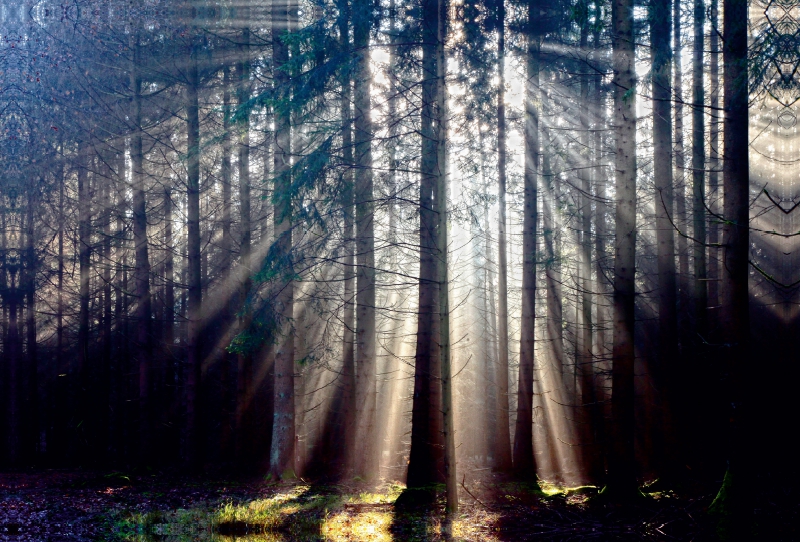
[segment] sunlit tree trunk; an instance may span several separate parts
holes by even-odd
[[[634,350],[635,260],[636,230],[636,131],[634,45],[632,0],[614,0],[612,4],[612,28],[614,107],[616,143],[615,163],[616,185],[614,287],[614,330],[612,364],[612,420],[613,428],[608,470],[608,492],[612,495],[626,496],[637,491],[637,476],[634,451]]]
[[[344,278],[342,395],[342,438],[345,454],[354,455],[355,433],[355,420],[357,409],[356,397],[355,334],[355,304],[353,303],[355,295],[355,256],[353,244],[355,222],[354,217],[353,154],[352,126],[351,79],[349,72],[345,71],[341,78],[342,91],[340,109],[342,128],[342,143],[344,168],[342,197],[343,201],[344,250],[345,252],[343,268]],[[340,0],[340,10],[339,27],[341,47],[346,51],[350,51],[350,8],[348,0]],[[346,467],[349,455],[345,455],[341,468]]]
[[[537,245],[536,237],[538,217],[538,180],[540,151],[539,128],[540,106],[541,101],[539,89],[540,61],[540,39],[535,30],[538,14],[534,3],[529,3],[526,42],[526,72],[525,117],[525,158],[523,214],[523,233],[522,304],[516,422],[514,435],[513,466],[516,477],[536,481],[536,464],[533,445],[533,391],[535,360],[535,320]]]
[[[495,456],[495,468],[500,471],[509,471],[512,467],[512,461],[509,416],[509,362],[507,268],[506,209],[506,163],[507,159],[506,140],[505,89],[505,0],[500,0],[498,4],[498,74],[499,78],[497,104],[498,164],[498,195],[499,201],[498,244],[499,248],[498,267],[498,287],[499,359],[496,366],[497,400],[497,438]]]
[[[543,212],[543,235],[545,258],[545,277],[547,316],[547,336],[559,375],[563,376],[565,356],[564,349],[563,326],[563,309],[561,287],[561,274],[560,253],[557,249],[558,240],[556,215],[557,211],[557,199],[556,188],[558,181],[552,171],[550,154],[545,153],[543,159],[543,179],[544,183]],[[543,130],[543,134],[548,133]]]
[[[378,449],[375,430],[377,401],[375,343],[376,338],[375,291],[374,211],[372,160],[372,125],[371,120],[369,38],[371,23],[371,10],[366,0],[355,0],[353,7],[353,30],[355,62],[354,85],[355,200],[355,213],[357,268],[356,313],[357,321],[356,336],[357,398],[357,411],[360,415],[358,441],[363,443],[360,461],[356,468],[365,478],[372,478],[378,475]]]
[[[491,228],[488,200],[484,199],[483,208],[483,241],[484,269],[483,286],[486,309],[486,332],[486,364],[484,372],[485,384],[484,388],[486,409],[485,424],[485,447],[487,455],[487,464],[493,465],[494,459],[497,425],[496,418],[497,399],[496,399],[497,387],[495,383],[497,356],[497,322],[493,258]],[[486,144],[483,132],[480,132],[480,163],[481,175],[483,183],[481,187],[486,194],[491,190],[490,183],[486,170],[487,157]]]
[[[435,203],[438,216],[437,231],[437,243],[439,255],[438,267],[439,303],[440,354],[442,401],[442,428],[444,444],[444,459],[443,463],[446,488],[446,505],[445,510],[448,517],[457,513],[459,508],[456,462],[455,425],[451,359],[448,263],[448,160],[447,141],[448,118],[446,77],[447,73],[447,60],[445,52],[445,45],[447,38],[448,4],[447,0],[438,0],[438,9],[436,49],[436,105],[434,110],[436,129],[436,150],[437,154]]]
[[[594,220],[595,236],[595,301],[596,307],[595,346],[596,363],[602,370],[594,372],[594,383],[595,403],[592,408],[592,416],[591,420],[594,442],[594,455],[591,463],[592,469],[591,476],[596,483],[602,483],[605,479],[606,453],[606,379],[604,370],[608,356],[607,326],[610,320],[608,313],[608,291],[607,274],[608,264],[606,253],[608,230],[607,218],[608,210],[606,189],[607,185],[606,163],[603,157],[604,149],[603,131],[598,128],[606,126],[606,95],[602,74],[597,74],[593,77],[594,89],[592,98],[593,110],[595,114],[595,128],[592,139],[593,162],[592,166],[595,202]],[[593,43],[595,55],[601,51],[599,25],[593,25]],[[595,0],[594,6],[595,16],[598,20],[603,17],[601,0]]]
[[[594,438],[594,429],[591,416],[596,402],[594,377],[592,300],[591,274],[592,236],[591,187],[591,141],[589,113],[586,107],[582,107],[579,118],[581,129],[579,138],[581,158],[579,174],[580,190],[578,196],[580,225],[577,237],[578,244],[577,311],[576,371],[580,378],[580,396],[576,398],[580,405],[576,418],[580,426],[582,462],[592,483],[600,476],[596,464],[597,453]],[[587,8],[580,35],[580,47],[583,54],[588,56],[589,21]],[[590,77],[588,73],[580,76],[580,102],[589,106],[589,95]]]
[[[276,316],[278,320],[274,362],[274,406],[269,473],[277,480],[294,471],[295,428],[294,365],[294,332],[293,327],[294,283],[291,277],[292,221],[291,182],[290,173],[291,161],[291,119],[288,107],[278,107],[275,113],[274,187],[275,193],[274,222],[275,252],[280,269],[275,302]],[[287,32],[291,32],[296,6],[291,2],[285,5],[273,7],[273,41],[272,50],[274,67],[273,80],[278,93],[286,101],[289,97],[290,74],[286,70],[289,60],[288,46],[283,40]]]

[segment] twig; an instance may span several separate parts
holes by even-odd
[[[464,490],[478,503],[488,510],[493,510],[493,508],[489,506],[484,503],[471,492],[469,490],[466,486],[465,483],[465,475],[463,475],[462,478],[461,485]]]

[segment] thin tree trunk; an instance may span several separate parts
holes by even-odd
[[[351,77],[346,69],[341,77],[342,91],[340,107],[341,111],[343,164],[344,168],[342,197],[343,201],[343,225],[344,261],[343,265],[344,281],[343,334],[342,401],[341,423],[343,448],[338,470],[343,473],[346,469],[354,452],[355,436],[356,399],[355,332],[355,306],[353,302],[355,295],[355,256],[353,244],[354,233],[354,192],[352,168],[353,164],[351,94]],[[339,30],[341,46],[344,51],[350,51],[350,9],[348,0],[339,0],[340,6]]]
[[[540,80],[540,39],[535,30],[537,11],[534,3],[529,3],[526,42],[526,55],[525,136],[525,168],[524,173],[522,299],[519,370],[516,423],[514,436],[513,467],[518,478],[536,481],[536,464],[533,439],[533,392],[535,361],[535,340],[536,324],[535,317],[537,246],[536,234],[538,219],[538,180],[540,153],[539,124],[541,96],[539,90]]]
[[[137,300],[135,319],[136,323],[136,351],[138,375],[138,427],[139,460],[146,463],[149,459],[149,437],[152,429],[150,424],[151,318],[150,267],[148,249],[145,181],[142,124],[142,81],[136,67],[139,55],[139,44],[137,36],[134,46],[134,65],[131,75],[131,84],[133,88],[133,133],[131,137],[131,152],[133,203],[133,228],[135,259],[135,293]]]
[[[677,304],[679,313],[687,313],[690,304],[689,259],[688,239],[684,236],[687,232],[685,152],[684,148],[683,111],[682,65],[681,54],[682,49],[681,40],[681,0],[674,0],[673,7],[674,90],[675,108],[674,115],[675,153],[674,201],[673,222],[672,227],[680,230],[683,235],[678,236],[676,245],[677,249],[678,267],[677,285],[678,293]],[[681,322],[678,329],[678,344],[679,352],[688,353],[689,334],[690,330],[686,322]]]
[[[66,458],[68,456],[66,423],[68,423],[68,414],[74,406],[69,401],[70,395],[68,389],[69,360],[64,354],[64,280],[65,262],[64,258],[65,198],[65,185],[64,164],[59,164],[56,171],[59,194],[58,219],[57,291],[56,338],[56,357],[55,406],[60,406],[55,412],[55,423],[56,453]],[[63,145],[60,150],[63,154]]]
[[[498,72],[499,78],[497,104],[498,162],[498,190],[499,206],[498,239],[499,250],[498,267],[498,290],[499,356],[496,380],[498,387],[497,398],[498,402],[497,413],[497,435],[495,468],[500,471],[509,471],[512,467],[512,459],[509,418],[509,352],[507,272],[506,207],[506,162],[507,158],[506,141],[505,88],[505,0],[500,0],[498,6]]]
[[[202,291],[200,219],[200,127],[198,93],[199,81],[197,36],[191,36],[189,74],[186,89],[187,135],[187,240],[188,272],[188,319],[187,362],[184,436],[183,441],[184,450],[183,457],[191,467],[199,466],[202,438],[200,434],[198,390],[200,386],[201,369]]]
[[[612,443],[608,469],[608,491],[623,498],[637,491],[637,477],[634,450],[634,333],[636,214],[636,132],[633,0],[615,0],[612,4],[612,27],[614,104],[616,124],[616,152],[615,156],[616,184],[614,290],[614,332],[612,362]]]
[[[44,426],[40,425],[45,414],[42,407],[47,403],[40,401],[39,386],[39,362],[37,346],[36,315],[35,299],[36,295],[36,275],[38,264],[35,249],[35,229],[34,220],[35,200],[32,190],[28,195],[26,225],[26,238],[25,257],[27,261],[24,288],[26,298],[25,302],[26,314],[27,383],[25,406],[25,422],[27,429],[24,434],[26,438],[23,447],[29,458],[36,456],[40,457],[47,442],[39,438]]]
[[[448,166],[447,137],[448,118],[446,77],[447,71],[447,61],[445,53],[445,44],[447,36],[448,0],[438,0],[438,11],[436,53],[436,102],[435,110],[437,158],[435,203],[438,216],[437,231],[437,242],[439,254],[438,264],[440,352],[442,399],[442,425],[444,445],[444,459],[443,463],[446,488],[446,513],[449,518],[458,513],[459,506],[458,497],[455,434],[455,424],[451,360],[448,264],[448,213],[447,209],[448,193]],[[446,522],[443,526],[444,533],[449,534],[450,523]]]
[[[90,324],[89,307],[89,296],[91,256],[91,200],[87,170],[86,146],[82,146],[79,150],[77,179],[78,183],[78,207],[79,217],[78,232],[79,254],[79,311],[78,334],[78,358],[75,373],[78,383],[77,390],[72,392],[77,398],[76,404],[78,408],[77,420],[82,420],[92,415],[89,411],[90,398],[89,389],[89,328]]]
[[[709,73],[710,87],[710,110],[711,117],[710,126],[708,196],[708,205],[712,212],[719,213],[719,135],[720,131],[719,122],[719,66],[718,9],[718,0],[710,0],[710,25],[711,29],[709,37],[710,59]],[[718,307],[720,300],[719,290],[720,268],[718,256],[715,251],[709,254],[707,274],[709,279],[708,286],[708,307]],[[708,244],[713,245],[719,243],[719,228],[717,219],[713,217],[708,226]]]
[[[112,288],[111,265],[111,211],[110,186],[114,173],[111,167],[107,167],[107,175],[101,186],[101,217],[102,247],[101,245],[103,302],[102,329],[102,339],[101,343],[103,348],[100,393],[100,406],[101,410],[100,423],[100,430],[103,436],[101,442],[103,448],[102,452],[111,458],[112,446],[111,435],[113,435],[112,427],[114,423],[113,417],[114,407],[112,403],[113,395],[111,383],[111,372],[114,365],[113,355],[112,324]]]
[[[692,67],[693,75],[693,132],[692,136],[693,220],[694,285],[695,320],[696,337],[707,337],[707,308],[708,304],[707,289],[706,250],[705,243],[706,237],[705,186],[705,146],[704,105],[703,60],[705,36],[704,30],[705,16],[705,6],[703,0],[694,0],[694,46]]]
[[[274,163],[275,189],[274,228],[276,258],[280,267],[275,304],[277,315],[274,380],[274,408],[269,472],[274,479],[280,479],[286,475],[294,476],[295,425],[294,370],[294,332],[293,328],[294,284],[292,277],[292,206],[290,194],[291,140],[291,120],[288,108],[276,108],[275,119],[275,140]],[[289,61],[288,46],[284,41],[285,34],[292,31],[296,8],[292,1],[285,5],[273,8],[273,43],[274,83],[278,93],[285,100],[289,99],[290,74],[286,70]]]
[[[551,350],[560,376],[563,376],[565,361],[563,333],[563,310],[561,288],[560,253],[557,249],[558,240],[556,214],[557,210],[556,179],[552,172],[549,154],[545,153],[543,160],[543,178],[545,188],[543,202],[543,234],[546,266],[545,271],[547,318],[547,338],[551,345]]]
[[[353,30],[355,58],[354,93],[355,192],[355,211],[357,270],[356,310],[357,324],[356,338],[357,396],[357,411],[361,415],[359,435],[357,441],[363,443],[360,463],[358,469],[363,477],[371,479],[379,475],[378,449],[375,429],[377,406],[376,363],[376,323],[375,306],[376,296],[375,281],[374,214],[372,157],[372,146],[373,128],[370,119],[371,100],[370,95],[369,41],[371,10],[366,0],[355,0],[353,12]]]
[[[594,377],[592,303],[591,270],[591,254],[592,250],[591,233],[591,192],[590,123],[587,108],[582,107],[580,117],[581,131],[580,135],[581,159],[579,177],[581,188],[579,199],[581,225],[578,237],[579,248],[577,304],[578,308],[576,350],[577,372],[580,378],[579,412],[577,418],[580,424],[582,461],[591,483],[595,483],[600,476],[592,423],[592,414],[596,402]],[[590,77],[588,73],[580,76],[580,102],[588,105]],[[589,25],[587,13],[582,25],[580,37],[581,50],[585,55],[589,55],[588,45]]]
[[[251,250],[252,239],[251,206],[250,151],[250,117],[246,107],[238,112],[237,132],[238,136],[237,147],[239,185],[240,220],[240,258],[239,265],[242,275],[239,287],[239,306],[242,311],[239,323],[239,329],[245,332],[250,325],[251,316],[248,304],[248,298],[252,285],[252,274]],[[253,385],[254,363],[253,352],[240,352],[237,356],[237,392],[240,409],[237,415],[237,421],[244,434],[238,434],[239,451],[243,452],[247,437],[253,429],[254,414],[253,409],[254,389]],[[237,101],[241,109],[245,106],[251,95],[250,75],[250,28],[243,28],[241,35],[236,68],[237,74]]]

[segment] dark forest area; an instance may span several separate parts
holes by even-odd
[[[790,425],[798,416],[800,328],[800,13],[794,0],[1,0],[0,19],[0,540],[797,540],[800,471]]]

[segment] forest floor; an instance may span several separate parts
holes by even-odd
[[[636,503],[622,506],[603,503],[595,497],[596,488],[566,489],[544,484],[540,492],[487,473],[461,485],[461,511],[450,524],[444,523],[443,503],[415,512],[396,512],[393,503],[403,488],[396,483],[318,485],[305,482],[271,484],[256,480],[188,477],[156,472],[137,473],[46,470],[31,472],[0,473],[0,541],[107,541],[154,542],[222,541],[259,542],[302,541],[428,541],[451,540],[478,541],[559,540],[716,540],[714,526],[706,511],[715,493],[696,487],[685,495],[670,492],[652,493]],[[798,508],[779,496],[760,501],[755,523],[769,526],[767,540],[796,540]]]

